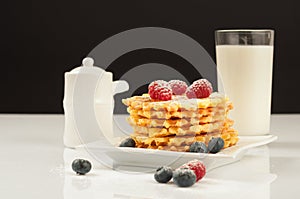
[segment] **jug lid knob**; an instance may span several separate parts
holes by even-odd
[[[82,64],[84,67],[92,67],[94,63],[94,60],[92,58],[88,57],[87,57],[83,59]]]

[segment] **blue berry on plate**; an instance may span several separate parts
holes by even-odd
[[[170,181],[173,175],[173,173],[172,168],[165,166],[161,166],[163,167],[159,167],[156,171],[154,175],[155,180],[160,183],[166,183]]]
[[[206,145],[204,144],[206,143],[200,142],[194,142],[190,147],[190,152],[204,153],[208,153],[208,149]]]
[[[74,172],[75,171],[78,175],[84,175],[90,171],[92,167],[91,163],[87,160],[81,159],[75,159],[72,164],[72,168]]]
[[[131,138],[129,138],[131,137],[127,138],[120,143],[119,147],[135,147],[136,145],[135,141]]]
[[[193,185],[196,181],[196,177],[195,173],[191,170],[187,168],[178,168],[180,169],[176,169],[173,173],[173,181],[177,186],[182,187],[189,187]]]
[[[214,137],[209,141],[208,146],[208,151],[211,153],[216,153],[220,151],[224,146],[224,141],[223,139],[219,137],[215,137],[214,139]]]

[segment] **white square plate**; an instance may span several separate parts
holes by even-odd
[[[208,154],[185,152],[178,152],[159,150],[138,148],[124,147],[102,147],[101,141],[90,143],[82,147],[86,148],[92,156],[93,155],[97,159],[103,162],[107,165],[112,164],[113,168],[117,170],[122,170],[151,172],[155,169],[160,166],[167,165],[173,168],[176,168],[189,161],[195,159],[200,159],[206,166],[207,171],[227,164],[235,162],[241,159],[247,151],[249,149],[255,147],[264,145],[272,142],[276,140],[278,136],[272,135],[266,135],[264,136],[239,136],[240,139],[237,145],[228,148],[223,150],[216,154]]]

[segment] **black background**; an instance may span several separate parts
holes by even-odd
[[[248,1],[226,0],[228,1],[207,0],[176,1],[172,0],[156,1],[130,0],[126,1],[41,1],[35,0],[15,2],[8,1],[2,2],[1,25],[2,44],[1,48],[0,113],[63,113],[62,105],[64,81],[64,73],[81,64],[81,60],[99,43],[109,37],[122,31],[134,28],[149,26],[170,28],[181,32],[198,41],[211,55],[215,58],[214,43],[214,30],[232,28],[270,28],[276,30],[275,43],[275,54],[273,80],[272,113],[300,113],[299,65],[300,49],[300,12],[295,0],[273,1],[252,0]],[[148,62],[151,57],[157,57],[151,51],[142,52],[142,56],[134,56],[131,58],[121,59],[125,68],[133,58],[137,59],[139,63]],[[181,63],[184,68],[185,63],[174,57],[166,54],[158,57],[162,59],[155,61],[171,65]],[[179,61],[170,61],[170,59]]]

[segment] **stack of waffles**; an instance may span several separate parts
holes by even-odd
[[[121,101],[127,106],[127,110],[130,115],[127,119],[128,123],[132,126],[133,130],[131,137],[136,141],[136,147],[176,151],[189,151],[190,145],[196,141],[203,142],[207,144],[212,137],[222,137],[225,143],[224,148],[226,148],[236,144],[238,140],[238,136],[237,131],[232,128],[233,121],[227,117],[228,113],[233,107],[233,106],[229,99],[223,95],[216,93],[212,93],[209,97],[200,99],[189,99],[185,96],[181,95],[173,95],[172,100],[164,101],[152,100],[147,93],[141,96],[134,96],[130,98],[124,99]]]

